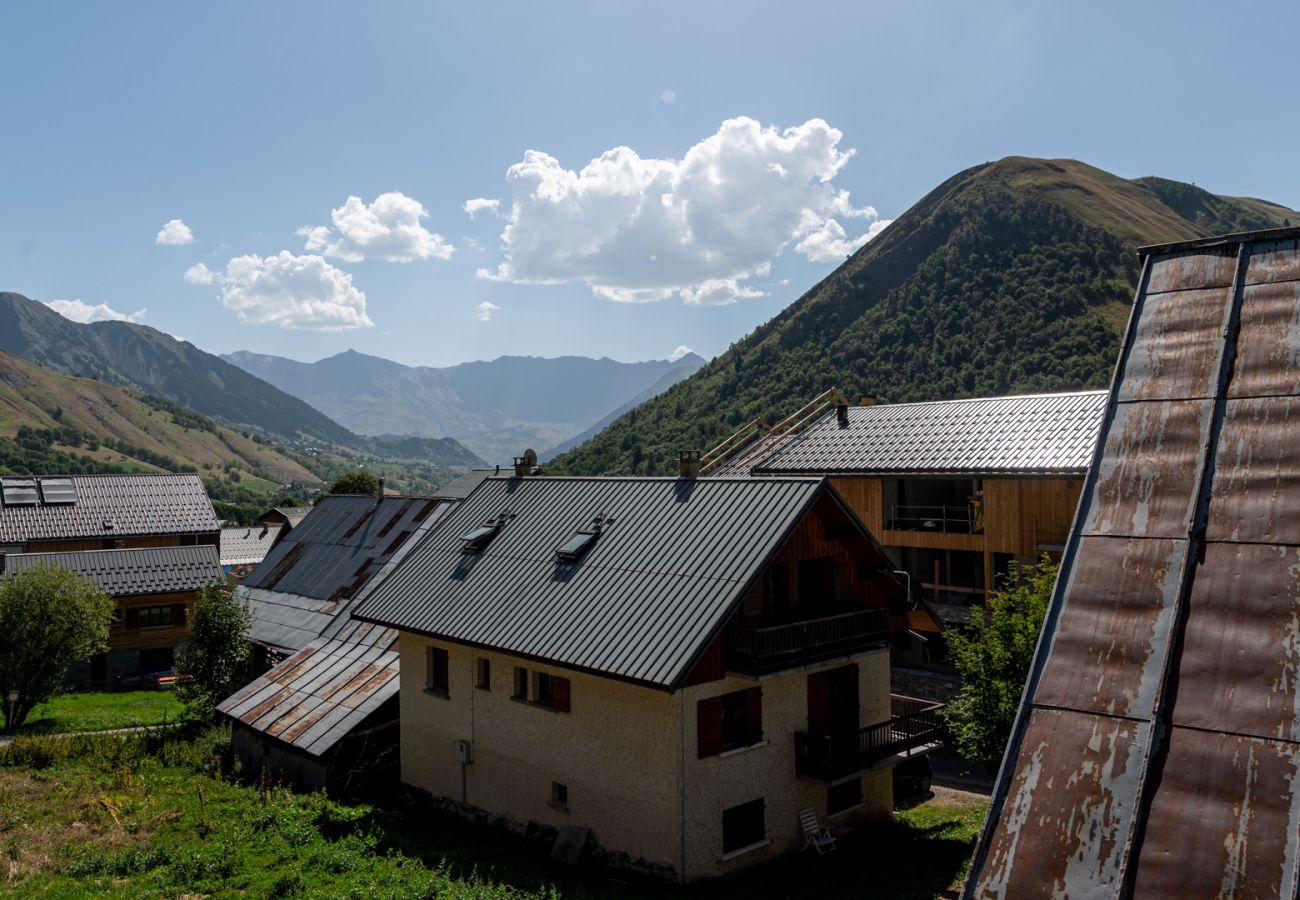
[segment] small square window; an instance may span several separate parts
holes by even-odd
[[[427,655],[426,691],[445,697],[449,697],[449,660],[448,653],[445,649],[436,647],[428,647]]]
[[[567,785],[555,782],[551,782],[551,790],[550,805],[557,807],[567,809],[568,801]]]
[[[765,839],[765,800],[761,798],[724,810],[723,815],[723,841],[722,852],[725,854],[760,843]]]
[[[513,692],[512,697],[515,699],[524,700],[528,700],[528,670],[522,667],[514,667]]]
[[[486,658],[481,657],[476,660],[476,687],[482,690],[491,690],[491,673],[490,660]]]

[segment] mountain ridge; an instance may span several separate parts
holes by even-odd
[[[1234,231],[1276,227],[1300,214],[1272,202],[1219,196],[1175,181],[1124,178],[1075,160],[1043,160],[1015,156],[966,168],[940,183],[869,243],[784,309],[694,374],[647,403],[627,412],[583,445],[552,460],[550,471],[578,474],[665,474],[674,471],[671,454],[682,448],[709,449],[752,418],[777,421],[830,386],[895,402],[1105,387],[1108,382],[1138,276],[1137,245],[1204,237],[1211,228]],[[1177,212],[1166,200],[1176,200],[1187,215]]]

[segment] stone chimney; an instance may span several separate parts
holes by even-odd
[[[693,479],[700,477],[701,463],[701,451],[696,448],[678,451],[678,457],[680,477],[686,479]]]
[[[537,453],[530,448],[525,450],[523,456],[518,457],[514,457],[514,474],[521,477],[536,474],[537,460]]]
[[[838,422],[841,427],[845,427],[849,424],[848,405],[844,403],[840,403],[836,405],[836,413]]]

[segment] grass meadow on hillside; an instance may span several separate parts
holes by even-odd
[[[152,726],[178,722],[183,706],[172,690],[144,690],[138,691],[73,693],[58,695],[34,708],[19,731],[25,734],[44,734],[107,730],[140,726]]]
[[[564,868],[504,829],[473,827],[439,812],[412,794],[380,807],[245,785],[228,774],[228,732],[216,729],[193,737],[167,733],[86,736],[69,739],[21,737],[0,753],[0,856],[6,868],[0,891],[31,897],[147,897],[195,895],[222,897],[420,897],[532,898],[870,897],[933,898],[963,873],[985,806],[965,795],[940,796],[876,828],[860,832],[842,851],[819,858],[811,853],[787,858],[729,880],[682,889],[595,867]]]

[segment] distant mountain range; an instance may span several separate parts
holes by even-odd
[[[589,440],[552,461],[549,472],[671,474],[673,452],[687,447],[707,450],[756,416],[774,423],[832,385],[854,398],[863,392],[892,402],[1104,387],[1110,378],[1139,273],[1136,246],[1245,230],[1300,225],[1300,212],[1264,200],[1216,195],[1194,185],[1153,177],[1128,180],[1076,161],[1013,157],[969,168],[942,183],[802,297],[685,380],[616,419]]]
[[[386,448],[374,440],[354,433],[306,403],[222,359],[147,326],[115,320],[83,324],[66,319],[46,305],[15,293],[0,292],[0,349],[56,372],[129,387],[180,405],[233,426],[300,445],[339,446],[364,453],[383,454]],[[402,446],[411,459],[438,465],[480,465],[483,461],[452,439],[439,436],[417,446],[409,441]]]
[[[572,356],[552,358],[510,356],[440,368],[408,366],[351,350],[311,363],[242,351],[224,356],[224,360],[307,402],[353,431],[371,435],[451,435],[484,459],[505,464],[531,446],[545,458],[550,448],[569,446],[573,437],[669,387],[698,370],[706,362],[693,352],[678,359],[629,363]]]

